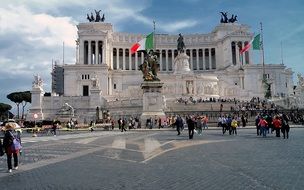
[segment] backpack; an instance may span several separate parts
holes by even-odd
[[[22,147],[19,139],[15,137],[13,133],[11,132],[10,131],[11,137],[12,135],[13,140],[10,146],[11,150],[14,151],[20,150]]]

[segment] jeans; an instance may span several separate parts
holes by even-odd
[[[263,137],[266,137],[267,127],[261,126],[261,128],[260,128],[262,132]]]
[[[194,128],[188,128],[189,132],[189,139],[193,139],[194,132]]]
[[[14,158],[14,167],[17,167],[18,165],[18,154],[16,153],[12,153],[14,154],[7,154],[7,161],[8,169],[12,169],[12,155]]]

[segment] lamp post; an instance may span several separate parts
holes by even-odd
[[[33,137],[37,137],[36,130],[36,119],[38,118],[38,114],[35,113],[33,116],[34,118],[34,124]]]

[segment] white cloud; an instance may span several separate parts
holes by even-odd
[[[0,24],[0,37],[8,34],[13,33],[19,36],[22,36],[30,41],[33,41],[33,43],[41,43],[47,46],[55,46],[62,43],[64,40],[67,46],[75,47],[76,31],[75,23],[72,22],[71,18],[65,17],[54,17],[50,15],[44,14],[36,14],[32,12],[25,7],[21,6],[16,6],[14,7],[10,6],[6,8],[0,8],[0,12],[2,13]]]
[[[199,23],[195,20],[184,20],[180,21],[174,22],[173,23],[171,22],[170,24],[162,23],[161,24],[159,27],[163,30],[167,32],[175,32],[186,28],[190,28],[195,26]]]

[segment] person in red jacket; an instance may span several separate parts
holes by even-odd
[[[260,120],[258,125],[260,126],[260,130],[262,131],[263,137],[266,137],[267,127],[268,124],[265,118],[266,117],[262,117]]]
[[[273,125],[275,129],[276,133],[276,137],[280,137],[280,131],[282,124],[282,123],[279,117],[277,116],[275,116],[273,120]]]

